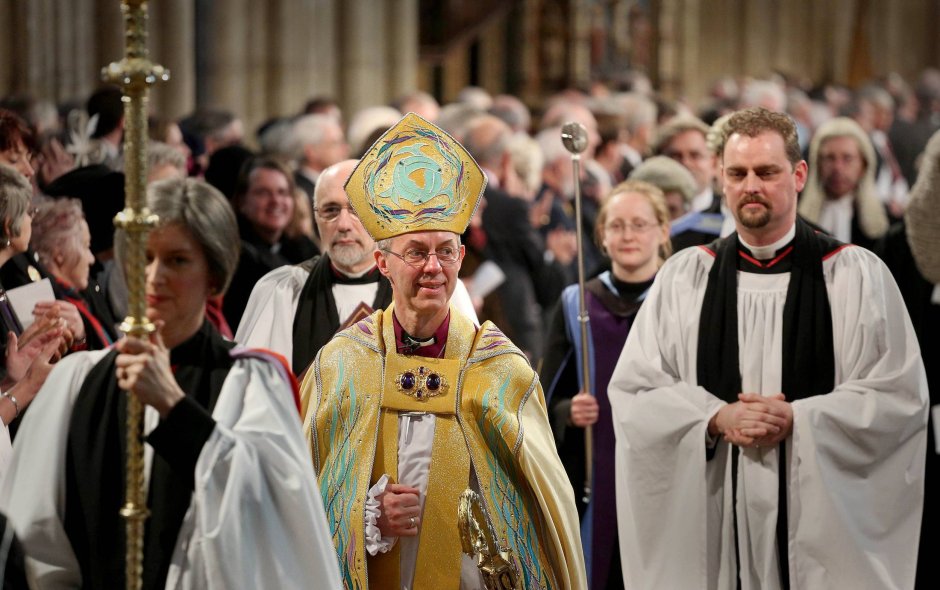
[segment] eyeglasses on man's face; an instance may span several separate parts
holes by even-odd
[[[319,219],[326,222],[334,222],[339,216],[343,209],[347,209],[350,215],[354,217],[358,217],[355,211],[351,205],[328,204],[321,207],[314,208],[314,211]]]
[[[416,248],[409,248],[400,254],[384,248],[382,251],[397,257],[410,266],[417,268],[423,268],[427,263],[431,256],[436,256],[439,263],[443,266],[450,266],[455,264],[459,261],[460,253],[459,248],[451,246],[444,246],[433,252]]]

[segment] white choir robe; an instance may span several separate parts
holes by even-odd
[[[790,588],[794,589],[884,589],[913,587],[923,495],[927,387],[918,344],[900,294],[887,268],[866,249],[847,246],[823,262],[832,313],[836,387],[832,392],[792,402],[793,431],[786,441]],[[626,589],[688,588],[734,589],[736,572],[729,443],[718,441],[715,458],[706,462],[707,422],[725,403],[697,384],[697,348],[701,307],[714,257],[699,247],[682,251],[661,269],[628,338],[608,389],[617,438],[616,464],[619,536]],[[775,534],[778,499],[778,448],[744,448],[738,472],[738,529],[743,590],[773,590],[781,586]],[[737,305],[740,364],[743,390],[768,395],[781,392],[783,313],[789,274],[762,275],[739,272]]]
[[[167,577],[166,588],[227,590],[269,588],[295,588],[331,590],[341,587],[338,566],[307,447],[301,432],[302,425],[282,368],[256,358],[238,358],[225,380],[212,414],[217,424],[198,457],[192,501],[183,521]],[[73,405],[88,372],[108,351],[71,354],[56,366],[32,404],[15,441],[13,461],[0,491],[0,510],[7,514],[27,554],[27,572],[31,586],[44,589],[77,588],[82,584],[79,568],[64,528],[66,447]],[[155,429],[160,416],[148,405],[145,416],[145,432]],[[145,444],[146,471],[149,475],[153,449]]]
[[[309,276],[309,271],[297,265],[286,265],[273,270],[260,279],[253,289],[235,336],[235,341],[245,346],[265,348],[281,354],[290,362],[293,357],[293,323],[300,295]],[[458,280],[451,303],[473,321],[475,326],[480,324],[468,292],[462,281]],[[334,298],[337,302],[339,316],[341,324],[355,309],[360,301],[348,301],[342,294],[353,291],[349,287],[360,288],[368,285],[334,285]],[[377,284],[374,284],[371,294],[365,302],[371,306],[374,301]]]

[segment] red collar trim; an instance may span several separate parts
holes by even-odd
[[[791,245],[773,259],[768,262],[763,262],[758,260],[745,251],[740,249],[738,251],[740,256],[759,268],[768,269],[776,265],[793,251],[793,246]]]

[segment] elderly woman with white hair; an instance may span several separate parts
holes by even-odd
[[[301,432],[297,393],[283,359],[261,351],[235,348],[204,318],[207,298],[226,290],[237,261],[238,232],[234,214],[226,198],[204,182],[191,179],[171,179],[149,185],[147,206],[160,217],[159,225],[146,238],[146,313],[158,329],[149,339],[126,337],[109,350],[71,354],[53,370],[33,410],[23,421],[14,458],[0,494],[0,509],[7,513],[26,551],[28,575],[38,587],[124,587],[124,522],[118,513],[123,502],[126,391],[145,405],[144,428],[149,517],[144,540],[143,588],[244,588],[283,587],[301,583],[317,589],[342,587],[310,459]]]
[[[95,350],[104,348],[115,342],[115,328],[104,319],[96,317],[81,293],[89,286],[89,270],[96,260],[90,249],[91,239],[90,232],[79,199],[62,199],[45,203],[38,208],[34,217],[31,244],[39,259],[52,277],[57,298],[71,303],[80,313],[86,336],[85,348]]]

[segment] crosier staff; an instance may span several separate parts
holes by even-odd
[[[158,81],[169,79],[169,73],[164,68],[149,61],[147,46],[147,0],[122,0],[125,35],[125,51],[123,60],[111,64],[102,70],[103,79],[122,86],[124,96],[125,196],[126,208],[115,217],[115,225],[126,233],[126,270],[128,297],[128,314],[121,326],[121,330],[131,336],[143,339],[155,331],[155,325],[146,318],[145,280],[146,268],[145,250],[148,231],[156,225],[157,219],[147,208],[145,200],[146,178],[147,107],[149,87]],[[144,526],[147,517],[142,430],[143,405],[132,393],[128,397],[126,420],[127,444],[125,492],[125,503],[120,512],[126,521],[126,590],[138,590],[142,587]]]
[[[576,228],[579,310],[578,320],[580,325],[582,378],[581,391],[591,394],[590,367],[588,349],[588,327],[589,317],[586,305],[585,290],[584,248],[582,222],[582,201],[580,177],[580,158],[588,144],[588,135],[584,126],[576,122],[568,122],[562,126],[561,137],[563,145],[572,155],[575,196],[575,222]],[[588,424],[585,428],[585,477],[582,500],[585,504],[589,503],[592,494],[593,472],[593,427]]]

